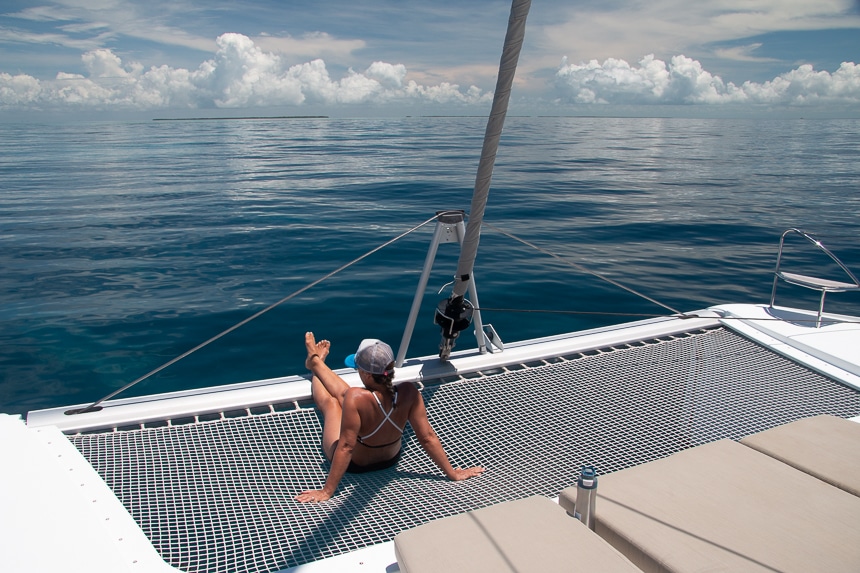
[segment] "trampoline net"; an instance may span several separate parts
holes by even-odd
[[[449,483],[421,449],[410,428],[405,432],[402,458],[393,469],[344,477],[334,498],[322,504],[298,504],[293,498],[303,490],[322,488],[329,468],[320,449],[321,423],[315,409],[306,407],[160,427],[69,436],[119,498],[167,563],[186,572],[273,572],[393,539],[398,532],[438,518],[534,494],[553,496],[576,482],[582,464],[594,465],[600,475],[661,458],[690,447],[723,438],[735,439],[797,419],[825,413],[843,417],[860,415],[860,393],[794,363],[721,327],[528,364],[513,365],[422,389],[431,423],[455,466],[482,465],[488,470],[480,478]]]

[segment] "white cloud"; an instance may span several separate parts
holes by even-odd
[[[351,70],[340,80],[332,79],[322,58],[287,67],[280,55],[263,50],[248,37],[240,34],[228,33],[218,37],[216,54],[193,71],[165,66],[146,68],[135,62],[126,63],[110,50],[102,48],[86,52],[82,57],[87,75],[59,73],[53,81],[41,81],[26,75],[0,74],[0,108],[46,109],[72,106],[93,109],[140,110],[179,108],[247,108],[306,104],[359,104],[409,101],[468,104],[487,101],[492,96],[473,86],[462,92],[457,85],[446,83],[427,87],[406,79],[407,69],[401,64],[375,62],[362,72]]]
[[[691,2],[687,0],[651,0],[647,2],[602,3],[593,8],[571,3],[553,13],[553,20],[526,36],[546,54],[567,54],[574,59],[604,59],[610,57],[625,58],[631,61],[647,51],[662,55],[683,53],[695,49],[702,50],[710,43],[725,43],[773,32],[823,30],[857,28],[860,24],[860,14],[856,9],[856,0],[714,0],[706,2]],[[749,53],[742,51],[723,51],[723,57],[739,56],[741,61],[748,61]]]
[[[205,51],[212,51],[212,38],[204,38],[188,32],[184,28],[162,24],[166,14],[184,8],[175,2],[161,8],[154,4],[148,5],[120,0],[84,0],[79,2],[74,0],[60,0],[57,4],[28,8],[18,12],[3,14],[6,18],[32,22],[56,23],[56,33],[38,33],[21,30],[13,30],[20,38],[1,38],[7,41],[12,41],[89,49],[105,46],[105,40],[124,37],[135,38],[168,46],[180,46]],[[93,37],[83,38],[78,37],[90,33],[96,33]],[[152,13],[159,14],[155,18]]]
[[[743,46],[737,46],[729,48],[719,48],[714,50],[714,54],[718,57],[729,60],[744,62],[777,62],[778,60],[774,58],[754,56],[754,52],[762,47],[761,42]]]
[[[196,74],[192,75],[195,87],[210,97],[218,107],[253,107],[271,105],[278,103],[294,104],[302,102],[301,87],[296,80],[283,72],[283,66],[278,56],[270,53],[264,52],[247,37],[239,34],[231,33],[220,36],[217,40],[218,49],[215,59],[204,63]]]
[[[563,62],[556,75],[556,86],[563,101],[578,103],[617,104],[720,104],[747,103],[781,105],[806,105],[822,102],[834,102],[852,104],[860,104],[860,66],[847,62],[832,74],[826,71],[816,71],[809,65],[804,65],[763,84],[748,82],[739,87],[704,70],[699,62],[681,55],[673,57],[668,64],[650,55],[640,60],[638,67],[617,59],[607,59],[601,64],[595,60],[577,65]]]
[[[360,71],[351,69],[340,79],[332,78],[323,58],[288,66],[281,55],[266,51],[245,35],[230,33],[218,37],[216,53],[193,70],[165,66],[146,68],[138,62],[125,62],[110,50],[101,47],[82,54],[86,74],[59,73],[54,80],[41,81],[28,75],[0,73],[0,110],[90,109],[95,110],[149,110],[219,108],[246,108],[309,105],[347,105],[401,103],[465,104],[488,103],[492,95],[473,86],[464,89],[453,83],[421,84],[410,78],[406,66],[377,61]],[[829,103],[860,104],[860,66],[846,61],[833,74],[804,65],[765,83],[747,82],[738,86],[706,71],[698,61],[681,55],[672,57],[667,63],[649,54],[634,66],[619,58],[571,65],[565,60],[555,75],[554,83],[560,103],[613,104],[758,104],[804,106]]]
[[[34,78],[23,74],[14,76],[7,73],[0,73],[0,108],[7,107],[25,107],[38,101],[41,95],[41,89],[40,82]]]
[[[64,21],[74,18],[57,6],[39,6],[37,7],[30,7],[18,12],[7,13],[6,16],[10,18],[15,18],[25,20],[41,22],[58,21]]]
[[[394,65],[381,62],[374,62],[366,71],[366,76],[377,81],[386,88],[391,89],[400,89],[407,73],[406,67],[401,64]]]
[[[283,36],[274,36],[264,35],[254,38],[255,42],[261,49],[277,53],[292,60],[323,58],[333,58],[342,60],[352,56],[353,52],[366,47],[366,42],[362,40],[351,40],[339,39],[323,32],[311,32],[297,38],[289,35]]]
[[[94,38],[80,39],[75,39],[63,34],[51,33],[33,33],[14,28],[0,28],[0,42],[12,44],[28,44],[37,45],[60,46],[77,50],[90,50],[99,47],[102,43],[104,36],[99,36]]]
[[[123,66],[121,59],[115,55],[108,49],[97,49],[83,55],[82,59],[91,76],[98,78],[127,78],[135,74],[139,74],[141,70],[140,64],[133,64],[128,71]]]
[[[745,83],[742,88],[751,101],[766,103],[776,100],[798,104],[811,104],[821,102],[839,101],[860,103],[860,66],[846,61],[832,74],[825,71],[815,71],[811,65],[803,65],[792,71],[764,84]]]
[[[109,30],[110,26],[107,22],[88,22],[72,24],[66,24],[58,27],[59,29],[66,33],[79,34],[102,30]]]

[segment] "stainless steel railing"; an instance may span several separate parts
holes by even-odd
[[[778,282],[781,279],[790,284],[821,291],[816,326],[820,328],[826,293],[831,292],[844,292],[856,290],[860,290],[860,282],[847,266],[815,237],[804,231],[794,228],[787,230],[781,235],[770,304],[771,309],[774,304]],[[785,239],[788,234],[798,234],[816,247],[838,265],[847,275],[851,279],[851,283],[782,271],[781,266]]]

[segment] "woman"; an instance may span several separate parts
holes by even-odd
[[[357,369],[364,388],[351,387],[324,363],[331,346],[327,340],[316,342],[313,333],[309,332],[304,336],[308,355],[305,366],[312,372],[312,392],[314,400],[324,419],[322,444],[325,455],[331,462],[328,478],[323,489],[304,492],[295,498],[301,502],[314,502],[325,501],[333,496],[341,479],[346,472],[358,473],[391,467],[398,461],[401,450],[401,440],[406,421],[410,423],[420,444],[430,457],[449,479],[457,481],[479,475],[485,470],[481,466],[462,469],[452,467],[438,438],[429,423],[422,396],[412,383],[393,384],[394,370],[394,357],[391,348],[381,340],[364,339],[355,355],[348,357],[347,364]]]

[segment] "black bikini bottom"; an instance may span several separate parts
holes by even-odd
[[[366,465],[358,465],[351,461],[346,471],[349,473],[363,473],[381,470],[394,466],[399,460],[402,452],[402,447],[394,457],[388,460],[373,463]]]

